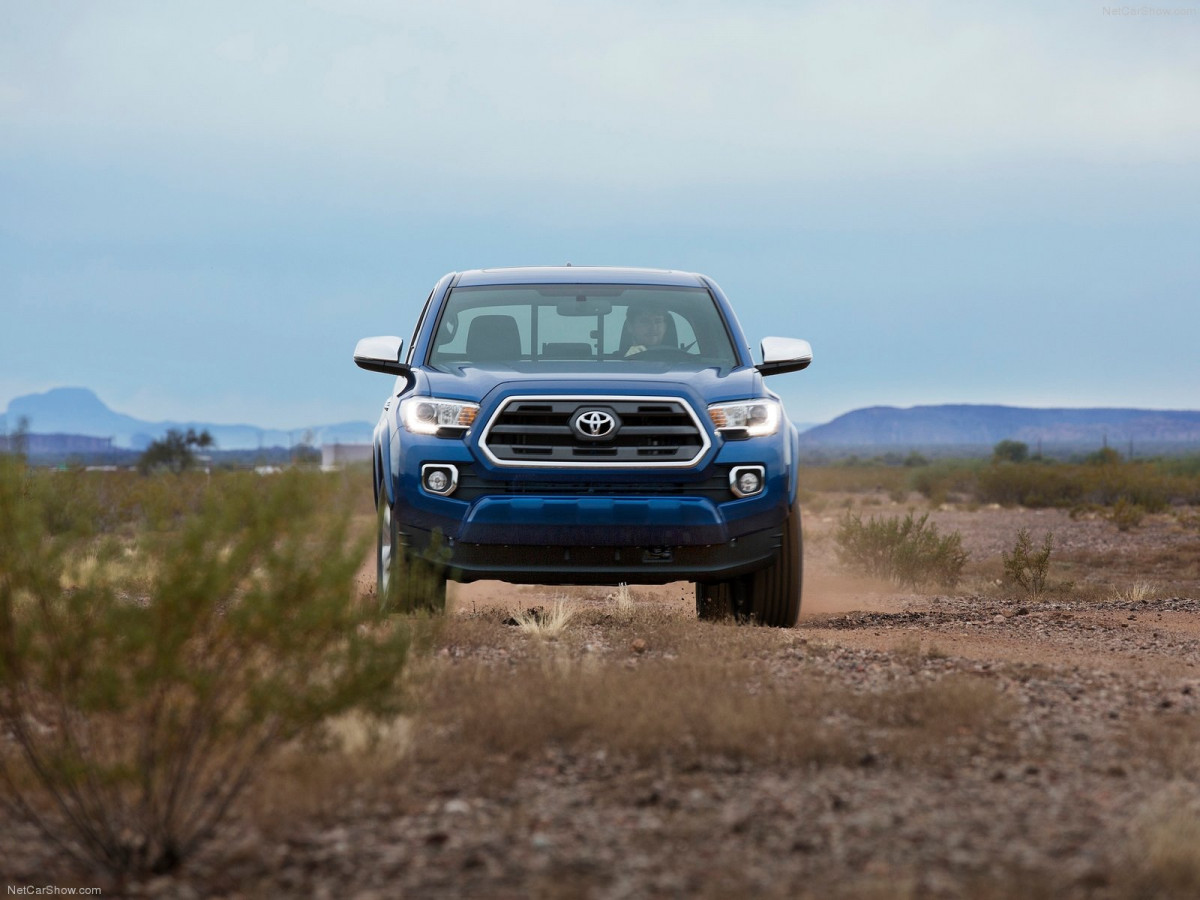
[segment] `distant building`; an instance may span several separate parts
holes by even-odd
[[[352,463],[368,463],[372,461],[373,455],[373,445],[368,443],[335,443],[322,445],[322,469],[327,471],[340,468]]]
[[[113,450],[111,437],[102,438],[71,434],[37,434],[29,433],[18,439],[23,442],[25,452],[32,457],[77,455],[82,456],[89,456],[108,453]],[[15,436],[0,436],[0,452],[11,452],[18,440]]]

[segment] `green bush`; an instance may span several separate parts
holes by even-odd
[[[864,493],[902,489],[908,482],[909,470],[902,466],[890,466],[856,462],[845,462],[837,465],[819,466],[805,465],[801,477],[802,484],[810,491]]]
[[[1100,466],[1112,466],[1120,464],[1122,458],[1120,453],[1112,448],[1106,446],[1101,449],[1087,455],[1084,461],[1087,465]]]
[[[941,461],[913,471],[908,482],[911,488],[919,492],[934,505],[941,505],[952,493],[971,498],[977,493],[977,488],[979,464],[966,461]]]
[[[1000,457],[1020,456],[1019,449],[997,447],[993,460],[941,460],[925,465],[886,465],[859,462],[804,467],[804,485],[809,492],[887,492],[892,496],[902,496],[904,490],[916,490],[935,505],[954,495],[970,501],[1011,506],[1072,508],[1088,505],[1112,506],[1123,499],[1149,513],[1161,512],[1172,504],[1200,505],[1200,457],[1127,461],[1114,451],[1099,451],[1081,463],[1061,463],[1035,456],[1018,463]]]
[[[1127,463],[1119,465],[1082,467],[1081,472],[1089,489],[1089,501],[1111,506],[1123,501],[1127,504],[1141,507],[1144,511],[1157,512],[1165,509],[1176,490],[1169,479],[1155,466],[1138,463]]]
[[[31,470],[27,473],[26,487],[32,505],[46,534],[56,537],[130,536],[142,530],[160,531],[177,527],[183,518],[198,511],[207,494],[210,480],[204,473],[186,472],[174,477],[142,478],[132,471],[98,472],[79,469],[57,470]]]
[[[138,470],[143,474],[164,470],[178,474],[194,465],[196,460],[193,448],[203,449],[213,447],[214,441],[207,430],[198,434],[191,428],[185,433],[176,429],[169,429],[163,438],[153,441],[146,449],[138,461]]]
[[[1087,490],[1074,467],[1028,463],[1023,464],[1001,463],[985,467],[978,475],[978,499],[984,503],[997,503],[1004,506],[1051,507],[1071,507],[1083,502]]]
[[[1029,456],[1029,448],[1026,443],[1013,440],[1002,440],[993,447],[993,461],[998,463],[1003,462],[1021,463],[1027,460]]]
[[[1006,582],[1018,586],[1032,596],[1038,596],[1046,590],[1050,559],[1053,547],[1053,533],[1047,533],[1040,551],[1033,551],[1029,530],[1021,528],[1019,532],[1012,553],[1001,553]]]
[[[6,784],[0,803],[31,821],[74,858],[100,864],[114,874],[172,870],[212,834],[257,768],[283,742],[317,731],[329,716],[352,710],[380,714],[394,710],[410,642],[408,631],[357,600],[354,577],[366,549],[363,541],[350,539],[348,503],[332,503],[338,486],[319,473],[292,473],[265,479],[246,474],[214,477],[207,491],[166,530],[153,531],[142,520],[134,534],[147,548],[150,574],[95,566],[96,553],[120,553],[121,541],[111,535],[97,552],[94,522],[56,531],[47,525],[65,483],[54,473],[34,473],[12,460],[0,459],[0,724],[10,739],[0,750],[0,777]],[[102,479],[77,482],[102,492],[112,486]],[[96,495],[85,495],[80,508],[96,509]]]
[[[1127,532],[1140,525],[1145,515],[1144,508],[1121,497],[1113,506],[1112,511],[1109,517],[1121,532]]]
[[[859,514],[847,514],[841,520],[836,534],[837,554],[842,564],[870,575],[891,579],[901,585],[915,587],[925,584],[938,584],[952,589],[958,582],[969,554],[961,546],[961,536],[958,532],[942,537],[934,524],[928,522],[928,513],[916,520],[911,512],[904,518],[871,519],[864,523]]]

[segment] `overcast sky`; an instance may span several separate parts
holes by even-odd
[[[683,268],[710,274],[728,293],[755,348],[765,334],[808,338],[816,351],[811,370],[772,379],[796,422],[822,422],[855,407],[953,402],[1200,409],[1200,0],[1160,7],[1002,2],[827,3],[681,0],[409,3],[376,0],[155,2],[0,1],[0,412],[14,396],[62,385],[90,386],[114,409],[147,419],[186,418],[287,428],[377,416],[389,381],[352,367],[353,343],[365,334],[410,334],[422,301],[442,273],[480,266],[575,263]]]

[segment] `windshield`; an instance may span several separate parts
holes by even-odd
[[[427,361],[440,369],[470,365],[505,365],[524,370],[551,361],[581,366],[632,367],[649,363],[677,368],[734,367],[738,362],[724,320],[711,294],[703,288],[597,284],[577,285],[554,284],[456,287],[447,299]]]

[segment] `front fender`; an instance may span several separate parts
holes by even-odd
[[[379,493],[382,488],[389,505],[395,505],[395,474],[399,466],[399,438],[391,416],[389,403],[375,428],[373,439],[375,449],[374,460],[375,483],[374,487],[376,504],[379,504]]]
[[[799,490],[799,430],[789,422],[787,439],[785,443],[785,463],[789,481],[789,508],[793,508],[796,504]]]

